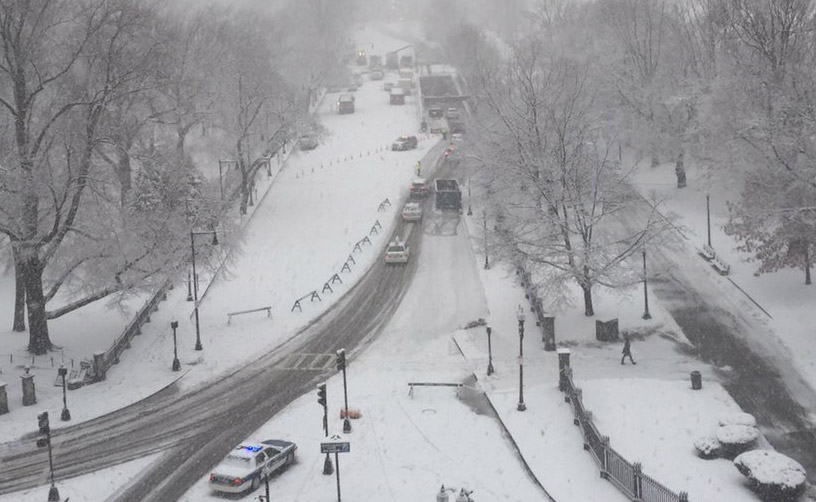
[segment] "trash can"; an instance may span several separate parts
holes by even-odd
[[[691,381],[691,385],[693,390],[699,390],[702,388],[702,384],[701,373],[698,371],[692,371],[690,374]]]

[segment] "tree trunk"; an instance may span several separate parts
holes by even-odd
[[[594,312],[592,296],[592,288],[591,284],[589,285],[581,285],[583,292],[585,308],[585,316],[589,317],[594,316]]]
[[[16,245],[12,245],[13,255],[13,260],[15,271],[15,302],[13,318],[13,331],[18,332],[22,332],[26,330],[25,317],[25,303],[26,299],[24,278],[22,271],[22,267]]]
[[[684,153],[682,149],[679,153],[677,158],[675,170],[677,179],[677,188],[686,188],[686,174],[684,166]]]
[[[804,248],[805,282],[806,286],[811,284],[811,264],[810,259],[809,248],[810,244],[806,242]]]
[[[28,349],[31,353],[39,355],[46,354],[52,347],[49,335],[46,316],[45,301],[42,285],[43,264],[41,262],[36,246],[28,244],[20,247],[20,262],[25,288],[29,327],[29,344]]]
[[[237,144],[238,162],[241,173],[241,177],[242,181],[241,186],[241,193],[240,214],[244,215],[247,214],[247,210],[249,194],[248,180],[246,164],[243,157],[242,143],[240,139]]]
[[[124,153],[120,156],[117,168],[117,176],[120,183],[120,203],[123,208],[127,206],[128,197],[132,187],[132,170],[129,154]]]

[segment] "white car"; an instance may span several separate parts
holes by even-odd
[[[402,216],[405,221],[418,221],[422,219],[422,208],[418,202],[410,202],[406,203],[402,212]]]
[[[384,76],[383,72],[378,70],[375,70],[371,72],[370,76],[370,80],[375,81],[383,80]]]
[[[408,262],[410,257],[410,247],[397,239],[388,244],[385,255],[385,264],[403,264]]]
[[[460,143],[462,142],[464,138],[462,134],[460,133],[453,133],[451,136],[451,141],[454,143]]]
[[[247,491],[253,491],[259,487],[265,475],[269,476],[292,464],[295,460],[296,444],[288,441],[278,440],[265,440],[257,443],[242,444],[235,448],[211,473],[209,477],[209,485],[215,491],[225,493],[241,493]]]

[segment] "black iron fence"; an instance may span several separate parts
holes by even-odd
[[[601,476],[609,481],[634,502],[688,502],[688,494],[684,492],[676,493],[642,472],[641,463],[631,463],[610,446],[608,437],[602,435],[593,422],[591,412],[586,410],[583,402],[581,389],[576,387],[573,380],[571,367],[567,367],[563,369],[565,373],[565,400],[571,403],[574,414],[574,424],[580,427],[584,440],[584,449],[588,451],[599,467]]]

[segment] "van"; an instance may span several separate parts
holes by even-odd
[[[393,87],[390,92],[390,101],[389,101],[391,105],[405,105],[405,94],[403,89],[399,87]]]

